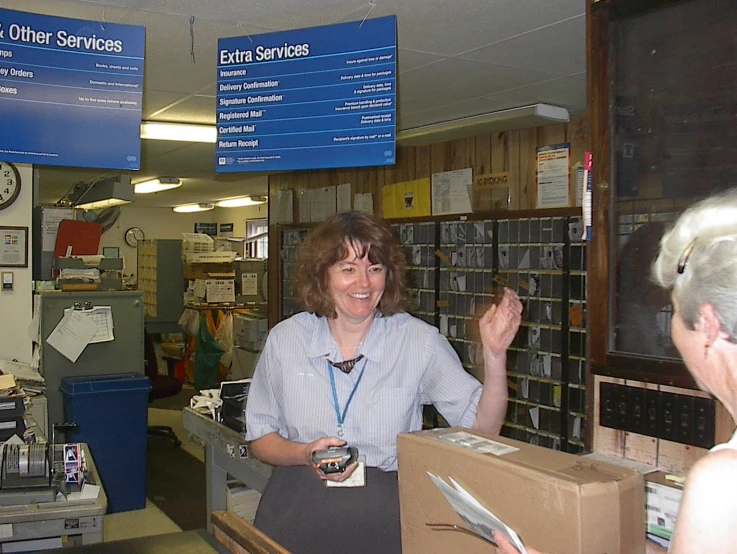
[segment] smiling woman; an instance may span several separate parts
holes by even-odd
[[[401,553],[397,475],[397,434],[422,429],[422,404],[433,404],[450,424],[498,434],[506,409],[506,350],[519,328],[522,306],[515,293],[507,288],[503,299],[480,319],[480,328],[484,352],[484,386],[465,371],[451,345],[435,328],[403,311],[408,299],[404,256],[387,223],[368,214],[349,212],[335,215],[320,225],[303,241],[295,279],[297,295],[307,311],[279,323],[271,330],[254,375],[246,408],[247,436],[254,456],[277,467],[259,504],[255,525],[295,554],[344,552],[347,543],[352,553]],[[359,459],[338,472],[325,472],[311,465],[314,453],[347,446],[357,448]]]

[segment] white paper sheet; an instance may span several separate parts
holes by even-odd
[[[569,143],[555,145],[537,148],[537,208],[567,207],[569,203],[568,193],[570,145]]]
[[[361,212],[366,213],[373,215],[374,214],[373,199],[372,193],[357,193],[354,198],[354,209]]]
[[[42,248],[44,252],[54,252],[59,225],[62,220],[74,220],[74,213],[72,208],[60,208],[45,206],[42,212]],[[48,274],[44,279],[49,278]]]
[[[300,222],[308,222],[312,221],[311,216],[312,210],[311,206],[312,200],[312,194],[310,190],[300,190],[299,193],[299,214]]]
[[[98,331],[97,326],[93,320],[89,319],[82,314],[80,310],[72,310],[65,313],[60,322],[52,332],[47,339],[47,343],[53,347],[68,359],[74,363]]]
[[[275,216],[277,224],[286,224],[293,223],[293,189],[278,191],[276,205]]]
[[[258,273],[243,273],[241,281],[241,295],[254,295],[258,294]]]
[[[337,186],[328,186],[322,188],[322,195],[321,195],[323,206],[323,219],[325,220],[329,218],[337,212]]]
[[[324,196],[324,192],[322,188],[318,188],[316,189],[311,189],[308,191],[311,197],[310,203],[311,211],[311,215],[310,217],[312,222],[320,222],[326,220],[326,208]]]
[[[465,169],[438,173],[433,174],[431,179],[432,197],[432,215],[442,215],[460,213],[472,213],[471,200],[471,191],[473,183],[473,171],[470,167]]]
[[[344,183],[346,184],[337,185],[336,189],[336,193],[337,211],[339,213],[350,211],[352,210],[351,201],[351,183]]]
[[[33,314],[32,319],[29,325],[28,331],[28,335],[31,340],[36,343],[40,343],[40,307],[41,295],[35,294],[33,298]]]
[[[89,342],[94,343],[109,342],[114,340],[112,308],[109,306],[98,306],[90,309],[76,310],[72,308],[68,308],[63,311],[66,314],[73,311],[78,311],[85,317],[94,323],[96,327],[96,333]]]

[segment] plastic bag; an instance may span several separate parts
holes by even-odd
[[[215,334],[215,338],[224,351],[224,353],[220,359],[220,363],[227,368],[229,368],[232,362],[233,354],[233,346],[234,342],[233,337],[233,329],[234,321],[232,313],[228,312],[222,319],[219,324]]]
[[[202,390],[216,387],[219,381],[219,362],[224,350],[210,333],[208,327],[203,315],[199,325],[198,339],[195,354],[195,358],[194,385],[197,390]]]
[[[180,317],[178,322],[186,335],[194,337],[198,335],[200,324],[200,314],[195,310],[186,308]]]

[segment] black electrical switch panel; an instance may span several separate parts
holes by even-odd
[[[645,396],[645,418],[643,434],[654,437],[660,437],[659,391],[656,390],[646,389]]]
[[[694,432],[695,421],[693,397],[682,395],[677,395],[677,429],[678,437],[677,442],[685,444],[693,444],[694,440]]]
[[[616,406],[617,402],[619,385],[602,381],[600,384],[600,425],[604,427],[617,428]]]
[[[713,447],[715,442],[714,438],[715,426],[715,412],[716,408],[713,400],[705,398],[700,398],[696,397],[693,399],[694,411],[693,444],[698,447],[707,448]]]
[[[628,420],[627,431],[639,434],[645,434],[646,426],[646,395],[647,389],[632,387],[627,387],[628,391]]]
[[[675,394],[660,392],[660,438],[671,441],[678,441],[679,437],[678,431],[677,414],[677,399]]]
[[[714,445],[715,423],[715,403],[712,399],[689,396],[638,387],[602,382],[600,386],[600,426],[612,428],[703,448],[709,448]]]

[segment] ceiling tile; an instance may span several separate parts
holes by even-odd
[[[585,13],[585,0],[524,0],[459,0],[452,2],[435,1],[429,3],[423,0],[397,0],[393,4],[396,8],[399,32],[399,47],[452,56],[540,28],[549,24]]]
[[[586,70],[585,33],[585,17],[581,15],[568,20],[498,42],[493,43],[468,53],[463,54],[462,58],[537,71],[543,71],[560,75],[569,75]]]
[[[422,102],[429,107],[449,105],[466,99],[488,95],[519,88],[530,83],[550,80],[552,76],[546,73],[510,67],[492,65],[465,59],[446,59],[439,62],[424,66],[416,70],[403,74],[399,92],[401,102],[405,97],[412,102]]]

